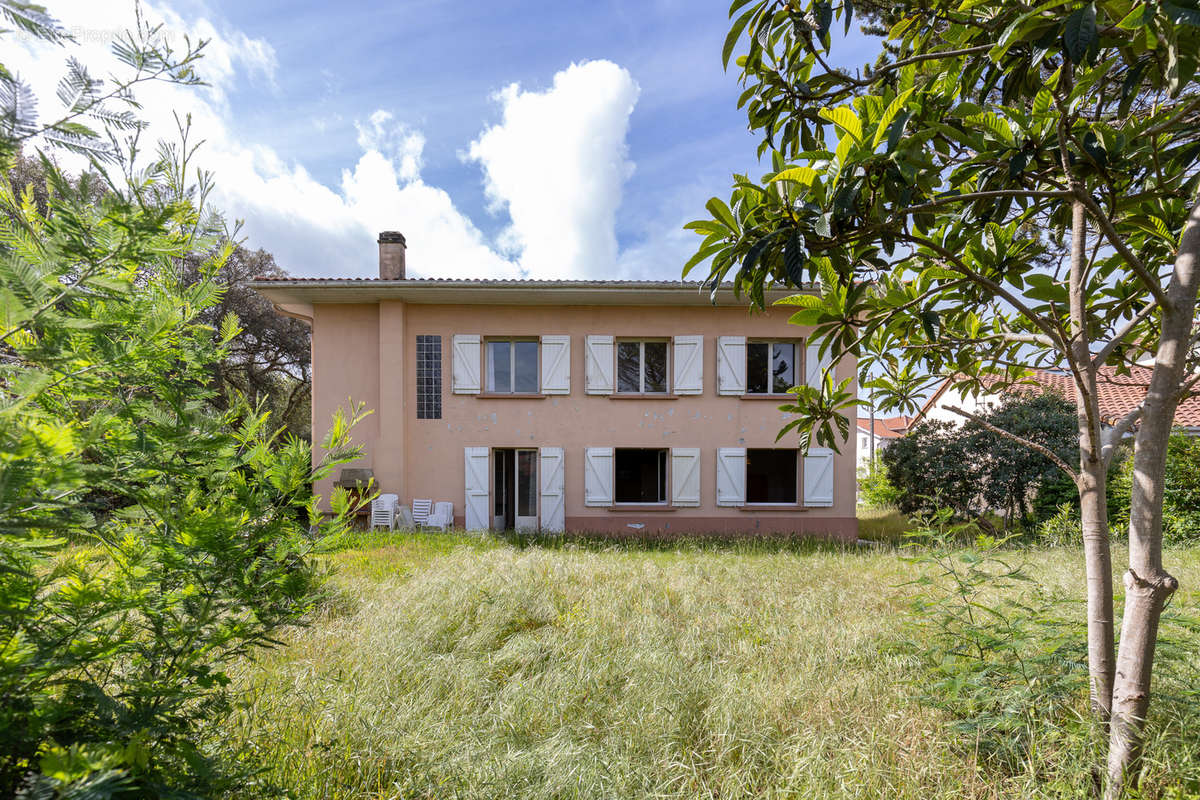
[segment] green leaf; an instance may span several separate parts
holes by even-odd
[[[857,142],[862,142],[862,125],[853,110],[846,105],[833,108],[822,108],[819,112],[819,116],[832,122],[851,136]]]
[[[1146,17],[1147,5],[1144,3],[1138,3],[1127,15],[1118,22],[1117,27],[1127,30],[1134,30],[1143,26],[1146,24]]]
[[[772,177],[770,182],[781,181],[789,181],[801,184],[805,186],[811,186],[814,182],[818,175],[817,171],[810,167],[803,166],[799,167],[794,167],[783,170]]]
[[[804,283],[804,277],[803,270],[807,256],[804,239],[800,229],[796,229],[788,240],[785,250],[785,268],[789,281],[797,287],[801,287]]]
[[[878,124],[872,145],[872,149],[878,148],[879,145],[883,140],[892,121],[903,108],[909,98],[915,90],[915,86],[906,90],[893,99],[881,117]]]
[[[733,233],[737,233],[740,229],[736,219],[724,201],[717,197],[713,197],[706,203],[705,207],[712,215],[715,219],[723,224]]]
[[[750,20],[758,10],[756,7],[752,7],[740,16],[734,23],[726,37],[722,50],[722,63],[724,68],[727,69],[730,58],[735,47]]]
[[[1096,21],[1096,9],[1092,3],[1075,10],[1067,19],[1064,28],[1063,38],[1066,54],[1070,61],[1076,64],[1082,63],[1086,53],[1097,41],[1098,35]]]

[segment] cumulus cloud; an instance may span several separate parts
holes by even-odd
[[[172,36],[209,39],[199,70],[209,85],[198,89],[151,83],[139,89],[150,140],[176,137],[175,112],[190,115],[194,139],[204,139],[197,165],[215,173],[215,202],[232,219],[242,219],[249,245],[270,250],[284,269],[303,276],[371,276],[376,270],[375,234],[382,230],[403,230],[408,236],[410,273],[431,277],[610,277],[620,268],[614,227],[623,185],[633,170],[624,141],[639,88],[626,70],[606,60],[574,64],[558,73],[546,91],[526,91],[514,83],[495,94],[503,114],[500,123],[485,129],[462,156],[465,163],[479,165],[494,213],[507,213],[510,222],[497,241],[490,241],[442,189],[423,181],[425,135],[380,108],[356,122],[357,161],[342,170],[339,185],[329,186],[315,179],[302,163],[286,161],[275,150],[235,132],[230,97],[245,80],[271,91],[278,62],[271,44],[201,15],[186,17],[162,3],[146,2],[142,10],[151,21],[162,21]],[[66,49],[18,38],[17,53],[5,56],[43,99],[43,118],[51,117],[57,71],[51,67],[73,53],[100,74],[118,68],[109,51],[112,38],[134,22],[131,0],[62,0],[50,10],[74,31],[80,42]]]
[[[503,121],[483,132],[470,146],[465,158],[481,165],[493,211],[506,210],[511,220],[500,241],[505,252],[519,255],[522,268],[530,274],[566,277],[602,276],[611,272],[617,261],[615,217],[624,184],[634,170],[625,143],[630,118],[640,90],[627,70],[607,60],[573,64],[554,76],[552,87],[545,91],[523,91],[515,82],[494,95],[503,108]]]

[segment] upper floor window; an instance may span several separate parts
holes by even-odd
[[[650,341],[618,341],[616,357],[617,384],[615,389],[619,393],[639,393],[646,394],[667,392],[668,358],[668,342],[664,340]]]
[[[441,419],[442,413],[442,371],[441,335],[420,335],[416,337],[417,419]]]
[[[796,378],[800,361],[800,347],[794,342],[749,341],[746,347],[747,368],[746,373],[746,392],[752,394],[783,394],[796,385]]]
[[[535,339],[489,339],[486,343],[486,374],[485,391],[491,393],[535,394],[539,392],[539,342]]]

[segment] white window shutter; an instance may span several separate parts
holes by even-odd
[[[613,478],[614,452],[612,447],[595,447],[586,449],[585,456],[585,506],[609,506],[613,504]]]
[[[570,335],[542,335],[541,340],[541,390],[543,394],[570,394]]]
[[[745,486],[746,452],[745,448],[718,448],[717,453],[717,506],[745,506]]]
[[[827,507],[834,505],[834,453],[832,449],[812,447],[805,456],[803,464],[804,506]]]
[[[722,395],[737,395],[744,394],[746,390],[746,338],[735,336],[718,336],[717,360],[718,393]]]
[[[673,337],[673,359],[674,369],[673,392],[678,395],[698,395],[703,393],[703,335],[684,335]]]
[[[560,447],[541,447],[539,453],[540,530],[551,532],[561,532],[565,530],[565,487],[564,450]]]
[[[819,346],[815,344],[808,344],[805,355],[805,382],[807,386],[820,390],[822,386],[822,379],[824,372],[831,364],[828,353],[822,360]]]
[[[585,356],[586,364],[585,376],[586,384],[585,391],[589,394],[612,394],[614,385],[614,337],[610,335],[588,335],[585,340],[586,348]]]
[[[453,361],[453,375],[452,392],[458,394],[479,394],[480,390],[481,336],[477,335],[455,334],[452,339]]]
[[[465,459],[465,528],[470,531],[481,530],[488,530],[488,524],[490,504],[489,479],[489,447],[464,447]]]
[[[671,448],[671,480],[672,484],[671,501],[673,506],[700,506],[700,448]]]

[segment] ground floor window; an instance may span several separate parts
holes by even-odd
[[[766,504],[793,504],[797,502],[797,471],[798,451],[793,449],[747,449],[746,454],[746,502]]]
[[[667,503],[667,479],[668,449],[649,449],[617,448],[614,455],[615,503]]]

